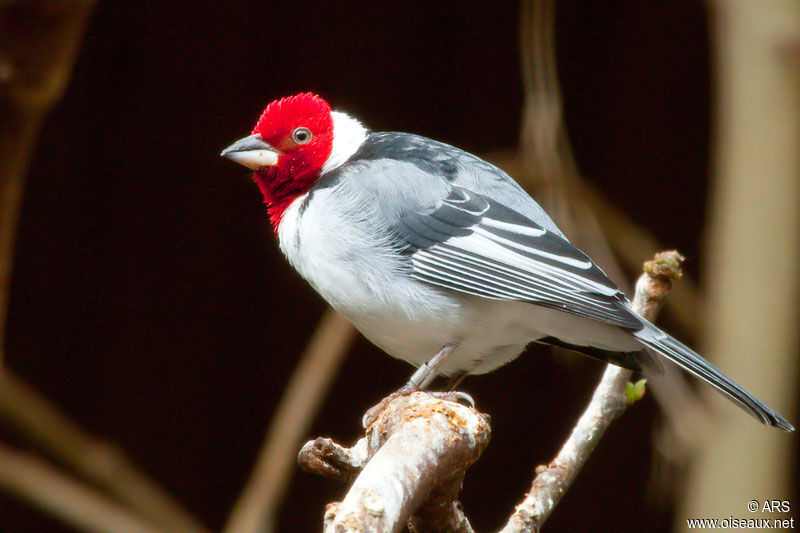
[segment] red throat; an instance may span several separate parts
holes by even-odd
[[[319,176],[319,169],[315,172],[310,171],[299,177],[291,173],[283,172],[280,166],[261,168],[254,174],[254,178],[262,193],[267,206],[271,224],[276,232],[286,210],[294,200],[306,193],[316,181]]]
[[[267,205],[271,223],[276,232],[286,209],[294,200],[308,191],[320,176],[322,167],[331,154],[333,137],[333,122],[329,105],[322,98],[310,93],[304,93],[274,101],[267,106],[253,130],[253,134],[260,134],[263,140],[282,153],[276,166],[261,168],[255,172],[254,178],[260,189]],[[293,138],[293,132],[298,128],[304,128],[310,131],[312,136],[310,141],[304,144],[298,144]]]

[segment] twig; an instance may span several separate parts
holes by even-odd
[[[21,454],[0,443],[0,487],[35,505],[74,527],[81,530],[100,533],[155,533],[173,531],[169,529],[161,529],[136,515],[123,506],[112,502],[104,495],[70,477],[60,473],[46,463],[27,455]]]
[[[230,533],[257,533],[274,531],[276,515],[295,464],[296,451],[341,364],[355,337],[355,330],[342,316],[332,310],[328,310],[323,317],[291,379],[268,429],[266,438],[249,481],[236,502],[224,531]]]
[[[349,482],[356,477],[369,459],[369,452],[366,438],[360,439],[356,445],[350,448],[343,447],[329,438],[321,437],[306,443],[298,454],[297,461],[300,467],[307,472],[329,478],[345,482]]]
[[[500,533],[538,532],[568,488],[613,420],[626,409],[625,387],[633,372],[616,366],[608,365],[595,391],[589,404],[556,457],[547,466],[539,467],[530,490]],[[633,306],[633,310],[652,321],[671,288],[671,280],[680,277],[680,264],[683,258],[675,251],[656,255],[654,261],[645,264],[645,272],[637,281]]]
[[[380,413],[375,421],[367,430],[367,435],[358,446],[366,446],[370,459],[356,479],[342,502],[328,505],[324,520],[324,531],[340,533],[360,531],[399,531],[417,508],[432,496],[422,515],[415,517],[416,525],[436,523],[439,531],[468,533],[472,531],[455,498],[465,471],[482,453],[489,441],[490,429],[485,417],[473,408],[423,392],[415,392],[408,395],[395,397]]]
[[[199,533],[208,531],[165,490],[138,470],[117,447],[89,436],[65,415],[34,390],[7,369],[0,372],[0,416],[6,422],[14,426],[55,458],[72,468],[88,480],[104,488],[143,516],[168,530]]]

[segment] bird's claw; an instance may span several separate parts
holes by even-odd
[[[369,428],[378,418],[381,413],[391,402],[400,397],[406,396],[414,392],[418,392],[420,388],[406,385],[401,388],[393,392],[384,398],[377,404],[368,409],[362,418],[362,427],[365,429]]]
[[[447,392],[430,392],[431,395],[439,399],[461,404],[475,409],[475,401],[469,394],[458,391],[449,391]]]

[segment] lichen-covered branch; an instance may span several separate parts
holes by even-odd
[[[337,478],[347,478],[343,473],[360,468],[365,456],[369,458],[342,502],[328,505],[324,519],[325,532],[374,531],[399,531],[418,509],[411,526],[420,531],[472,532],[456,500],[464,473],[481,455],[490,438],[490,428],[486,418],[471,407],[424,392],[415,392],[407,395],[397,395],[387,404],[367,430],[367,435],[353,448],[346,450],[326,440],[318,440],[306,444],[298,459],[304,469]]]
[[[589,457],[607,428],[626,408],[625,388],[633,372],[620,367],[608,365],[586,409],[557,455],[548,465],[539,467],[530,491],[518,506],[501,532],[506,533],[537,532],[559,502]],[[671,281],[681,276],[680,265],[683,258],[677,251],[658,253],[653,260],[645,263],[644,272],[637,282],[632,308],[648,320],[653,320],[671,288]]]

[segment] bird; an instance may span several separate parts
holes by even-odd
[[[409,382],[412,388],[426,388],[435,376],[459,377],[490,372],[515,359],[532,343],[555,345],[632,370],[658,372],[664,359],[706,382],[764,424],[793,432],[791,423],[685,345],[634,312],[627,297],[586,254],[573,246],[544,210],[517,182],[497,167],[461,149],[418,135],[400,132],[373,132],[344,111],[333,110],[325,98],[306,92],[274,100],[264,108],[251,134],[226,147],[220,155],[252,170],[280,248],[292,267],[336,310],[353,324],[366,338],[388,354],[420,368]]]

